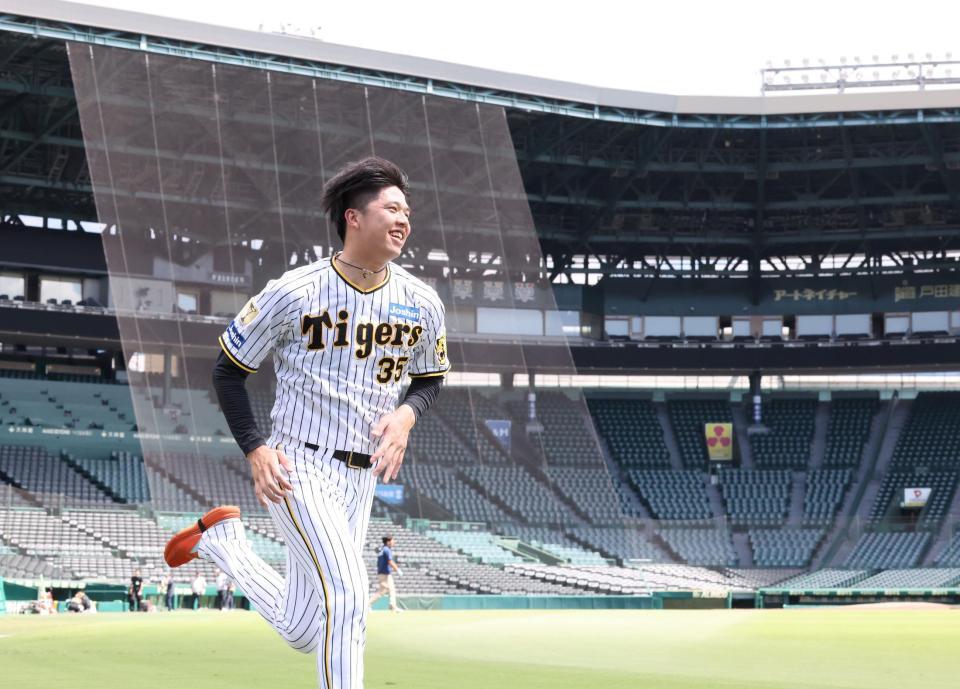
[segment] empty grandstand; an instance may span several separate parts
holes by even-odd
[[[665,99],[506,76],[423,61],[398,74],[395,57],[239,31],[227,48],[212,34],[153,37],[148,26],[106,28],[9,14],[0,19],[1,152],[0,361],[0,576],[22,587],[125,584],[135,567],[154,585],[164,572],[161,551],[167,536],[221,502],[241,506],[253,549],[282,572],[286,565],[285,543],[251,489],[251,470],[233,440],[209,384],[218,338],[249,298],[285,271],[328,258],[342,246],[323,218],[318,191],[339,163],[374,153],[399,160],[412,176],[416,231],[395,265],[425,279],[445,304],[452,372],[437,403],[413,428],[398,485],[381,486],[362,549],[371,576],[380,537],[395,535],[404,596],[628,596],[670,591],[708,602],[763,604],[766,587],[803,604],[793,592],[940,588],[960,596],[960,462],[957,458],[960,228],[955,162],[960,112],[935,92],[899,93],[892,105],[851,93],[782,100]],[[253,415],[264,438],[272,431],[274,373],[267,358],[248,380]],[[174,573],[182,586],[199,571],[212,580],[213,565],[196,561]],[[296,440],[312,446],[323,439],[304,422]],[[142,89],[155,69],[166,98]],[[722,454],[705,428],[720,424],[725,435]],[[295,322],[277,337],[302,337]]]
[[[949,396],[913,404],[902,437],[897,436],[890,466],[862,507],[869,519],[848,549],[831,548],[830,530],[845,499],[858,489],[857,472],[878,401],[843,397],[825,403],[824,443],[818,446],[808,438],[810,403],[784,400],[805,419],[796,432],[812,450],[804,459],[764,460],[765,449],[753,439],[753,468],[723,466],[711,473],[700,439],[681,440],[684,428],[737,407],[712,400],[669,401],[660,414],[648,399],[596,399],[578,410],[568,398],[545,395],[557,418],[550,422],[582,432],[586,423],[596,424],[606,460],[584,460],[562,451],[555,461],[549,443],[539,445],[537,461],[526,467],[515,464],[482,423],[470,423],[473,408],[493,417],[511,404],[509,396],[453,390],[449,408],[419,426],[404,477],[409,497],[404,508],[382,504],[378,510],[391,516],[376,528],[401,533],[399,555],[412,577],[404,582],[409,594],[516,593],[535,585],[545,592],[639,592],[657,588],[649,570],[640,583],[622,573],[571,573],[567,579],[546,578],[549,570],[525,570],[520,566],[585,568],[625,562],[644,569],[651,563],[684,563],[707,579],[707,569],[748,565],[744,572],[807,570],[816,560],[824,570],[785,583],[794,588],[951,586],[959,539],[948,535],[933,553],[935,535],[949,522],[957,477],[950,462],[938,459],[941,445],[921,444],[915,428],[938,424]],[[102,429],[77,428],[58,407],[66,397],[50,393],[70,384],[74,398],[97,400],[108,390],[114,400],[131,399],[123,384],[50,381],[41,376],[22,382],[33,397],[28,413],[59,432],[27,435],[35,443],[0,445],[0,476],[4,480],[0,564],[7,578],[23,580],[39,577],[123,582],[136,566],[155,579],[163,572],[159,556],[167,535],[213,505],[226,502],[243,506],[253,549],[276,567],[284,569],[283,542],[249,490],[249,468],[227,445],[203,439],[204,452],[196,452],[197,437],[168,423],[165,449],[136,454],[125,433],[98,416]],[[487,527],[404,529],[397,520],[432,511],[434,517]],[[929,499],[919,511],[903,512],[899,502],[906,487],[930,487]],[[904,471],[904,452],[932,452],[931,461]],[[177,574],[185,584],[196,570],[214,576],[211,567],[199,562]],[[61,430],[88,432],[65,450]],[[677,437],[679,467],[674,465],[667,443]],[[649,439],[657,454],[641,459],[643,439]],[[685,445],[696,450],[696,461],[683,460]],[[926,562],[943,569],[903,570]],[[182,392],[178,399],[205,399],[203,394]],[[376,547],[375,528],[368,538],[368,554]],[[626,494],[640,512],[623,509]],[[797,457],[789,445],[782,456]]]

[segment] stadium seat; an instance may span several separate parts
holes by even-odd
[[[736,566],[739,562],[732,543],[730,532],[721,528],[663,528],[658,532],[660,536],[673,552],[677,554],[684,563],[691,565]]]
[[[861,398],[841,398],[831,400],[823,467],[847,467],[856,468],[860,463],[864,446],[869,439],[870,428],[879,403],[877,397]]]
[[[924,468],[931,469],[960,470],[960,462],[956,448],[955,438],[949,433],[944,433],[943,429],[960,427],[960,392],[921,392],[913,402],[907,422],[897,439],[891,465],[892,469],[913,470]]]
[[[669,451],[664,440],[663,431],[653,403],[647,400],[627,399],[604,399],[592,398],[587,401],[598,431],[604,439],[613,459],[626,469],[668,469],[670,465]]]
[[[869,523],[876,525],[892,519],[897,521],[901,518],[899,506],[903,499],[904,488],[917,487],[931,488],[931,493],[926,505],[920,510],[917,522],[918,528],[929,529],[937,529],[945,518],[952,502],[957,483],[958,473],[951,471],[940,471],[932,472],[920,469],[916,471],[892,471],[884,476],[881,486],[872,506],[869,516]]]
[[[937,557],[935,564],[939,567],[960,567],[960,530],[956,530],[945,548]]]
[[[713,518],[705,483],[704,475],[700,472],[692,470],[675,471],[669,470],[630,470],[627,476],[638,491],[653,516],[662,520],[693,522],[705,521]]]
[[[791,472],[783,470],[756,470],[722,469],[719,474],[721,490],[727,514],[733,526],[774,526],[783,522],[787,515],[791,490],[792,478]]]
[[[806,479],[806,492],[804,498],[804,524],[811,526],[826,526],[832,522],[843,501],[844,496],[852,478],[852,471],[848,469],[820,469],[807,472]]]
[[[823,529],[751,529],[748,534],[753,553],[755,564],[762,567],[784,567],[801,568],[809,565],[816,548],[823,539],[824,533]]]
[[[861,535],[846,561],[845,566],[852,568],[898,568],[915,566],[919,561],[930,540],[930,534],[922,532],[869,532]]]
[[[765,400],[763,411],[763,423],[770,429],[770,433],[749,435],[755,468],[778,468],[805,469],[810,459],[810,453],[814,431],[817,403],[815,398],[792,399],[788,398],[775,398]]]

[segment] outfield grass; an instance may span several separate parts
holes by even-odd
[[[760,611],[518,611],[373,613],[368,625],[367,688],[454,689],[642,689],[748,689],[956,687],[960,681],[960,610],[801,609]],[[161,689],[316,688],[314,658],[290,651],[255,613],[180,612],[169,614],[110,614],[48,618],[0,616],[0,686],[22,689]]]

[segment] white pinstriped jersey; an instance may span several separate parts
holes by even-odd
[[[220,345],[233,362],[248,372],[254,372],[272,349],[277,381],[276,400],[271,413],[273,433],[332,449],[372,453],[376,446],[370,435],[372,424],[397,407],[405,376],[418,377],[444,375],[450,368],[446,350],[444,307],[435,290],[400,267],[389,263],[384,281],[366,291],[353,284],[328,258],[285,273],[281,278],[269,282],[261,292],[250,300],[219,338]]]

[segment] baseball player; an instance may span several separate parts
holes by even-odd
[[[237,507],[220,505],[172,538],[164,552],[168,565],[179,566],[198,556],[211,561],[229,575],[293,649],[316,653],[320,689],[362,688],[368,584],[362,553],[377,478],[387,482],[398,476],[412,426],[436,398],[450,365],[447,357],[443,305],[434,290],[391,261],[398,257],[411,231],[406,174],[393,163],[375,157],[347,165],[328,182],[322,204],[344,244],[341,253],[286,273],[249,301],[220,338],[221,353],[214,371],[214,384],[230,430],[249,461],[257,497],[267,507],[288,548],[286,580],[250,550]],[[276,398],[271,414],[272,430],[266,440],[256,425],[244,384],[271,350],[277,379]],[[412,382],[401,400],[406,375]]]

